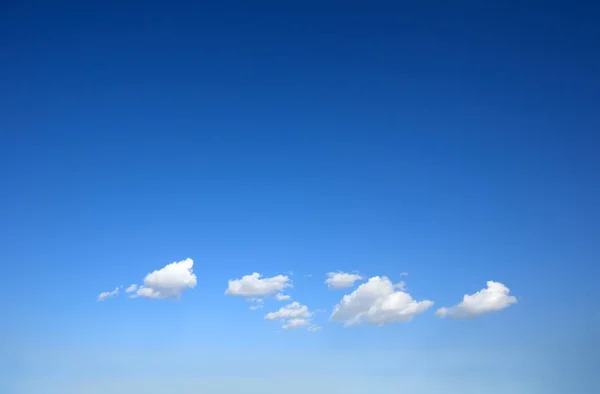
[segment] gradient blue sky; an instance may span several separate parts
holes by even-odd
[[[588,394],[598,390],[600,320],[597,291],[600,251],[600,51],[599,8],[583,2],[526,1],[482,2],[325,2],[221,2],[217,5],[118,1],[13,1],[0,4],[0,146],[1,206],[0,391],[9,394],[184,393],[441,393]],[[520,303],[466,322],[438,319],[431,309],[407,323],[346,328],[327,320],[333,306],[354,289],[331,291],[323,283],[326,271],[358,271],[365,276],[386,275],[398,282],[403,271],[410,294],[448,307],[494,280],[507,284]],[[224,295],[228,280],[257,271],[268,276],[293,272],[292,298],[316,310],[322,332],[284,331],[262,317],[283,304],[269,299],[261,311],[250,311],[245,300]],[[188,257],[194,258],[198,285],[177,300],[130,299],[122,295],[97,303],[98,293],[142,281],[147,273]]]

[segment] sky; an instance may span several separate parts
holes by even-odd
[[[247,2],[11,1],[0,4],[0,254],[3,272],[0,299],[0,391],[7,394],[144,393],[329,393],[333,392],[586,394],[598,391],[600,315],[597,308],[600,249],[600,114],[600,7],[580,1],[430,2]]]

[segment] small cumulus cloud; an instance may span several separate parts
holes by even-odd
[[[265,317],[266,320],[282,320],[283,322],[282,329],[295,329],[310,324],[313,313],[309,311],[308,307],[297,302],[293,302],[281,308],[277,311],[268,313]]]
[[[227,289],[225,294],[229,295],[247,297],[253,297],[270,295],[276,293],[281,292],[284,288],[292,286],[290,278],[284,275],[278,275],[273,277],[263,278],[262,279],[259,273],[251,273],[253,274],[243,276],[242,278],[238,279],[229,280]]]
[[[271,320],[281,319],[302,318],[308,318],[312,317],[312,313],[309,311],[307,306],[303,305],[298,302],[294,302],[281,308],[276,312],[271,312],[266,315],[264,319]]]
[[[156,299],[179,298],[186,289],[195,287],[197,283],[197,278],[193,271],[194,261],[190,258],[181,261],[171,263],[160,269],[147,274],[143,281],[143,285],[138,288],[134,296]],[[133,289],[132,284],[128,289]]]
[[[128,286],[125,291],[127,293],[135,293],[138,288],[139,287],[135,284],[131,284],[133,285]]]
[[[97,300],[97,301],[101,302],[108,298],[115,296],[119,294],[119,287],[116,287],[113,291],[107,292],[103,292],[98,295]]]
[[[491,312],[499,311],[517,303],[516,297],[509,295],[510,289],[500,282],[488,281],[487,287],[471,295],[464,295],[461,303],[448,308],[441,308],[436,311],[436,315],[442,318],[457,319],[472,319],[478,316]]]
[[[309,320],[300,318],[289,319],[282,327],[284,329],[294,329],[299,328],[303,326],[305,326],[309,324]]]
[[[342,272],[331,272],[327,273],[327,278],[324,283],[327,284],[329,289],[338,289],[345,288],[353,286],[355,282],[363,279],[363,277],[357,274],[348,273]]]
[[[277,301],[283,301],[290,300],[292,296],[281,293],[277,293],[275,297]]]
[[[369,279],[367,283],[362,284],[353,292],[344,296],[340,303],[335,308],[329,320],[341,322],[346,326],[359,325],[365,323],[379,326],[390,323],[410,321],[415,316],[430,308],[434,303],[428,300],[420,301],[414,300],[410,294],[401,290],[404,286],[400,284],[394,284],[386,277],[375,276]]]

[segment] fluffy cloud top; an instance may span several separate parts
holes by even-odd
[[[352,293],[344,296],[340,303],[335,307],[330,319],[334,321],[343,322],[345,326],[359,325],[365,323],[376,325],[383,325],[389,323],[411,320],[414,316],[423,312],[432,306],[433,302],[428,300],[420,301],[414,300],[410,294],[398,289],[401,284],[395,285],[386,277],[375,276],[369,279],[367,283],[362,284]]]
[[[107,292],[103,292],[98,295],[97,300],[100,302],[105,300],[106,299],[119,294],[119,289],[118,287],[113,290],[114,291]]]
[[[158,299],[171,298],[178,298],[188,288],[194,288],[197,283],[197,278],[193,271],[193,260],[189,258],[178,262],[174,262],[167,265],[160,270],[156,270],[146,275],[143,286],[138,288],[135,296]],[[127,289],[133,289],[133,285]]]
[[[513,296],[509,296],[510,289],[500,282],[488,281],[487,287],[471,295],[464,295],[463,301],[456,305],[449,308],[441,308],[436,311],[436,315],[440,317],[447,317],[451,319],[472,319],[480,315],[504,309],[513,304],[517,303],[517,299]]]
[[[291,282],[288,276],[280,275],[268,278],[261,278],[260,273],[252,273],[254,274],[244,276],[240,279],[229,280],[227,289],[225,294],[230,295],[247,297],[260,296],[264,296],[279,292],[280,292],[285,288],[291,286]]]
[[[356,281],[364,279],[360,275],[341,272],[330,272],[326,274],[328,277],[324,283],[331,289],[338,289],[345,288],[353,286]]]

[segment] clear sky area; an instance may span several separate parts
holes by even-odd
[[[125,1],[0,1],[0,388],[2,394],[319,394],[323,393],[472,394],[590,394],[600,392],[600,320],[598,287],[600,251],[600,9],[594,1],[532,1],[294,2],[288,1],[138,2]]]

